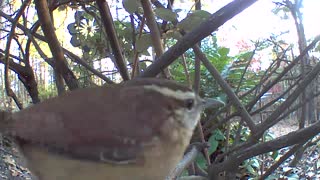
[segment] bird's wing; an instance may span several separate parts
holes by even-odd
[[[28,143],[46,147],[50,150],[73,157],[91,160],[96,160],[119,163],[126,163],[134,161],[140,158],[142,150],[146,146],[151,146],[158,141],[161,134],[161,128],[170,114],[170,106],[165,98],[161,98],[161,94],[156,92],[146,93],[147,89],[145,89],[140,86],[130,86],[132,87],[114,88],[99,88],[78,90],[69,94],[52,99],[18,112],[13,115],[14,124],[12,130],[16,136]],[[163,106],[157,104],[162,102]],[[121,91],[120,93],[115,91]]]

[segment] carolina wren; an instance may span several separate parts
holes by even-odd
[[[189,88],[171,81],[152,78],[136,79],[118,85],[83,89],[76,90],[61,96],[50,99],[15,113],[0,116],[2,129],[15,138],[27,161],[29,170],[41,180],[163,180],[176,165],[181,158],[189,142],[194,129],[198,121],[205,102]],[[221,106],[219,101],[211,101],[211,106]]]

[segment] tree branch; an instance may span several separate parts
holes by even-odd
[[[56,62],[56,69],[57,73],[62,75],[66,83],[70,89],[71,90],[77,89],[79,86],[75,76],[72,71],[68,68],[67,64],[63,51],[56,35],[49,11],[47,1],[45,0],[36,0],[35,5],[41,26],[44,34],[46,38],[51,51],[52,55]]]
[[[101,16],[101,20],[105,30],[110,40],[109,41],[113,51],[113,53],[115,57],[115,63],[122,77],[125,81],[130,79],[127,69],[125,60],[122,54],[122,52],[113,22],[112,16],[107,2],[106,0],[96,0],[97,5]]]
[[[195,44],[209,35],[230,19],[244,10],[258,0],[234,0],[234,1],[225,6],[210,16],[208,20],[202,23],[197,27],[193,30],[182,37],[182,39],[178,41],[175,45],[170,48],[162,55],[152,64],[139,76],[144,77],[153,77],[160,73],[164,69],[170,65],[176,59]]]
[[[19,101],[17,97],[13,91],[10,86],[9,71],[10,67],[9,66],[9,58],[10,52],[11,42],[15,35],[15,29],[18,23],[19,19],[22,15],[25,9],[30,2],[30,0],[25,0],[21,6],[18,12],[13,21],[9,35],[7,40],[6,47],[4,55],[5,67],[5,73],[4,75],[6,92],[9,97],[12,97],[19,109],[23,109],[23,106],[21,102]]]
[[[242,104],[239,99],[228,84],[225,81],[222,77],[218,71],[210,62],[206,57],[201,51],[199,47],[196,44],[193,48],[195,53],[197,56],[219,84],[223,90],[228,96],[228,97],[240,114],[243,119],[244,120],[251,131],[253,134],[256,130],[256,128],[254,123],[250,115]]]

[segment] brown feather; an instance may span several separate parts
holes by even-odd
[[[92,160],[102,160],[116,162],[127,162],[139,159],[141,152],[143,146],[152,146],[155,137],[161,137],[167,135],[162,133],[162,127],[168,120],[168,116],[172,115],[174,107],[180,105],[178,101],[166,98],[160,93],[143,88],[143,85],[151,84],[155,84],[159,86],[169,86],[174,89],[181,89],[184,91],[190,91],[188,88],[168,81],[150,79],[150,81],[141,81],[138,79],[117,86],[82,89],[48,100],[16,113],[12,116],[13,122],[13,130],[15,135],[27,143],[46,147],[50,150],[73,157]],[[102,154],[104,159],[100,159]],[[137,113],[142,111],[145,113]]]

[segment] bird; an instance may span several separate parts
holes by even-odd
[[[5,112],[0,112],[0,128],[1,132],[12,137],[16,142],[27,163],[27,168],[40,180],[140,180],[163,180],[182,158],[203,110],[208,103],[212,107],[217,107],[222,105],[221,101],[211,100],[205,101],[191,89],[174,81],[156,78],[137,78],[115,85],[78,89],[28,107],[20,111],[11,113]]]

